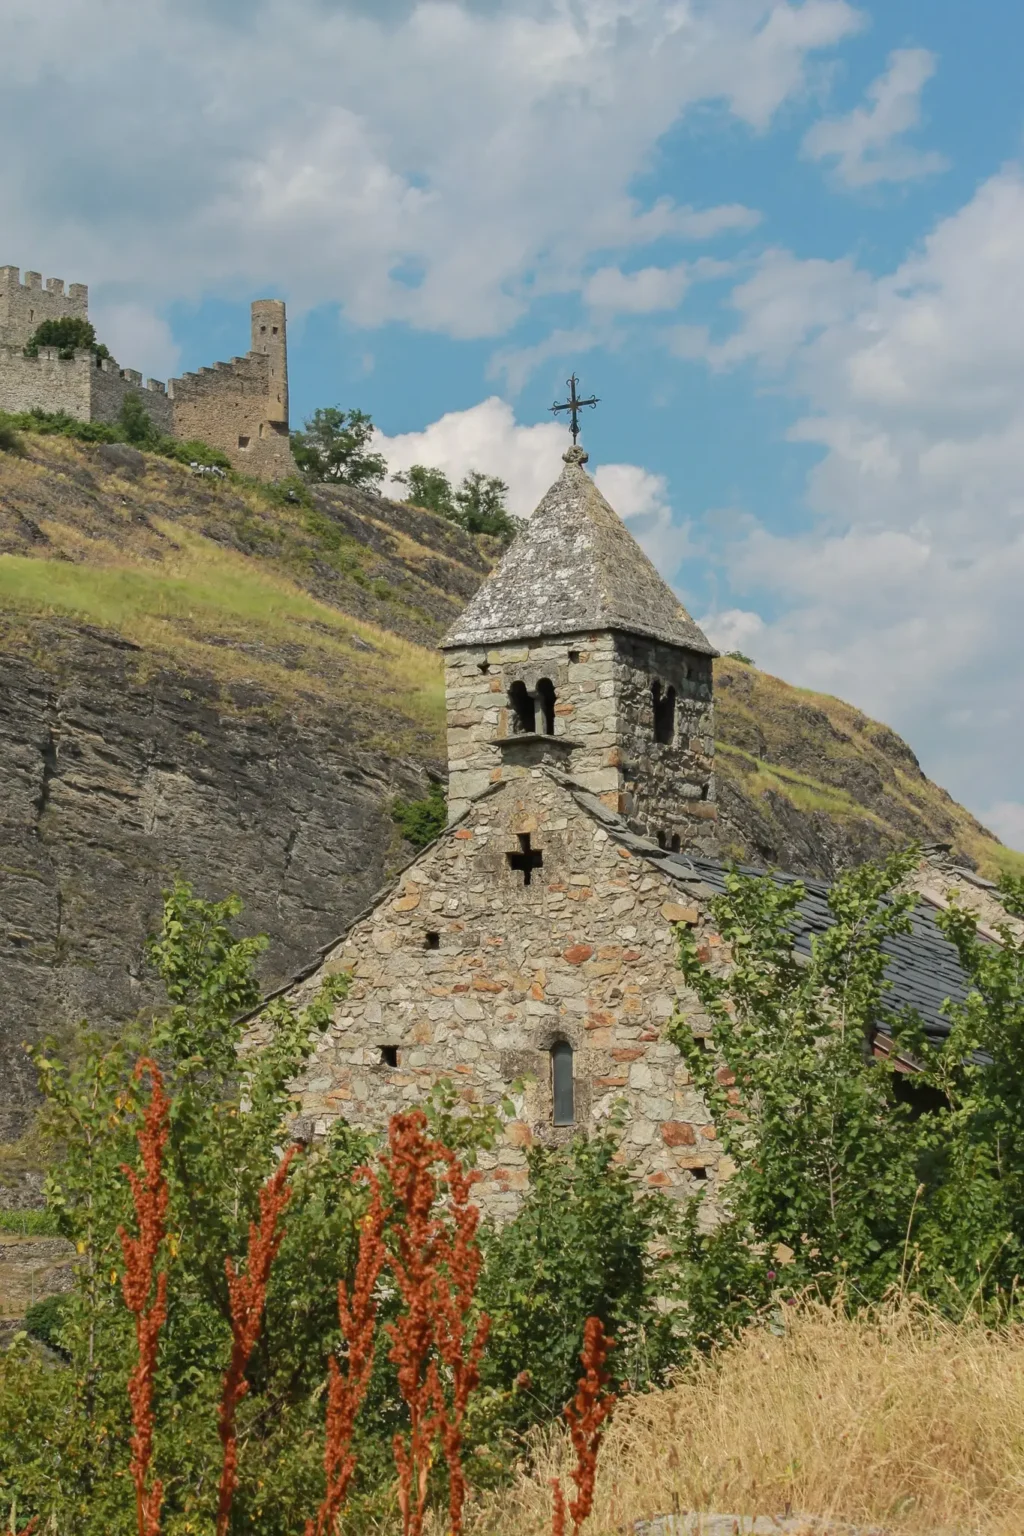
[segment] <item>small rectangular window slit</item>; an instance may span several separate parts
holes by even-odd
[[[397,1068],[399,1064],[399,1056],[398,1047],[393,1045],[381,1045],[380,1065],[392,1068]]]
[[[440,936],[439,932],[433,931],[427,931],[424,936],[424,948],[427,950],[438,950],[440,947]]]

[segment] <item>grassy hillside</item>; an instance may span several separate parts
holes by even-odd
[[[797,688],[741,662],[724,657],[715,664],[718,771],[725,848],[740,857],[830,873],[832,868],[915,840],[949,844],[960,859],[991,879],[1004,872],[1024,874],[1024,854],[1008,849],[942,789],[925,776],[911,748],[889,728],[834,697]],[[805,856],[816,848],[818,859]]]
[[[284,493],[256,485],[194,477],[186,468],[118,446],[88,447],[60,438],[25,436],[23,457],[0,453],[0,609],[5,613],[4,646],[32,648],[34,625],[53,616],[118,634],[136,648],[135,672],[168,662],[208,676],[222,687],[226,708],[237,707],[231,689],[244,682],[288,712],[341,711],[354,741],[439,765],[443,758],[443,698],[436,640],[488,572],[497,550],[429,513],[348,490]],[[1024,856],[1006,849],[923,773],[911,749],[890,730],[837,699],[800,690],[736,660],[716,664],[718,762],[724,850],[738,857],[821,874],[914,838],[951,844],[958,856],[990,875],[1024,868]]]

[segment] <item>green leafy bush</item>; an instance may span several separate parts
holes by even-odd
[[[667,1361],[665,1323],[656,1303],[660,1270],[665,1263],[665,1238],[671,1230],[671,1208],[661,1195],[639,1193],[627,1167],[615,1159],[620,1147],[614,1132],[576,1139],[568,1148],[533,1147],[528,1155],[530,1183],[517,1218],[490,1235],[480,1297],[493,1322],[483,1369],[483,1382],[503,1395],[502,1422],[518,1432],[555,1418],[573,1392],[586,1319],[597,1315],[618,1343],[611,1363],[620,1380],[646,1385]]]
[[[101,422],[81,422],[64,412],[47,413],[38,408],[22,413],[0,413],[0,432],[23,432],[45,436],[63,436],[86,443],[128,443],[171,460],[188,465],[193,462],[230,471],[230,461],[225,454],[197,440],[182,441],[162,434],[155,428],[138,397],[130,394],[126,400],[117,424]]]
[[[58,1352],[63,1352],[63,1343],[61,1329],[67,1309],[67,1298],[61,1295],[51,1295],[33,1304],[27,1309],[25,1317],[25,1329],[28,1334]]]
[[[95,329],[89,321],[78,317],[64,317],[44,321],[38,326],[24,349],[24,355],[31,357],[37,357],[41,347],[56,347],[60,358],[67,360],[73,358],[76,350],[90,350],[98,358],[109,359],[111,355],[106,346],[97,342]]]
[[[393,479],[408,486],[407,502],[433,511],[464,528],[470,534],[484,533],[509,544],[524,526],[524,521],[509,513],[506,503],[508,485],[499,478],[473,470],[466,474],[458,488],[453,487],[447,475],[441,470],[418,464],[394,475]]]
[[[681,967],[712,1025],[708,1039],[696,1039],[686,1018],[673,1027],[674,1038],[712,1112],[722,1149],[735,1166],[725,1194],[725,1219],[710,1231],[702,1230],[698,1203],[690,1203],[680,1245],[679,1320],[690,1346],[709,1348],[757,1314],[811,1287],[852,1307],[879,1301],[894,1286],[907,1286],[955,1316],[972,1309],[997,1318],[1015,1306],[1024,1241],[1024,945],[1007,927],[998,946],[978,941],[973,917],[955,908],[938,919],[959,947],[974,989],[964,1006],[945,1005],[953,1030],[941,1048],[930,1044],[914,1015],[889,1018],[896,1049],[880,1057],[871,1049],[886,1000],[886,941],[909,931],[914,898],[900,888],[918,859],[914,849],[844,875],[829,892],[833,926],[813,939],[810,959],[793,951],[792,930],[802,885],[729,876],[727,894],[711,906],[735,968],[729,976],[711,974],[687,930],[680,937]],[[1009,910],[1024,914],[1024,882],[1009,880],[1002,891]],[[899,1070],[899,1056],[917,1067],[910,1076]]]
[[[5,414],[0,413],[0,452],[6,452],[16,456],[23,453],[24,449],[22,441],[14,425],[6,418]]]
[[[444,786],[439,782],[432,782],[426,797],[416,800],[408,800],[396,796],[391,803],[390,814],[405,840],[418,849],[426,846],[442,833],[447,823],[447,802]]]

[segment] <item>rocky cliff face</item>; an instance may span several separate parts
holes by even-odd
[[[328,708],[306,716],[272,709],[274,701],[259,690],[236,683],[225,693],[210,677],[164,665],[139,673],[140,650],[109,632],[49,623],[33,629],[37,656],[8,647],[0,706],[0,983],[4,997],[0,1050],[0,1140],[21,1134],[32,1099],[31,1070],[20,1044],[84,1018],[103,1028],[135,1015],[154,998],[143,957],[145,940],[158,915],[161,887],[179,870],[206,896],[244,892],[246,928],[273,938],[263,969],[268,981],[282,979],[367,902],[399,849],[387,806],[393,794],[422,795],[425,781],[421,765],[354,743],[343,710]]]
[[[68,1032],[82,1017],[111,1029],[154,1001],[143,946],[159,915],[160,887],[178,870],[205,895],[243,894],[246,931],[269,934],[263,973],[268,984],[284,979],[344,927],[406,853],[388,813],[394,794],[416,797],[444,767],[443,695],[436,641],[491,567],[497,549],[428,513],[343,489],[299,498],[192,477],[186,470],[131,450],[31,437],[22,458],[0,453],[0,1140],[0,1184],[31,1171],[31,1151],[11,1149],[31,1119],[34,1083],[20,1042]],[[958,857],[991,873],[1014,857],[923,775],[910,749],[889,731],[838,701],[800,692],[737,661],[716,662],[719,801],[725,850],[738,857],[824,876],[911,838],[954,843]]]
[[[489,568],[494,551],[438,518],[355,492],[326,492],[307,502],[195,478],[177,467],[121,447],[84,449],[61,440],[28,438],[24,458],[0,455],[0,1139],[0,1183],[34,1186],[31,1149],[12,1147],[31,1121],[36,1092],[22,1043],[68,1033],[79,1020],[111,1029],[155,1001],[144,945],[159,916],[161,887],[178,871],[205,896],[244,895],[244,928],[271,938],[262,969],[268,985],[283,980],[365,905],[395,862],[408,855],[388,811],[395,794],[417,799],[443,770],[441,671],[433,644]]]

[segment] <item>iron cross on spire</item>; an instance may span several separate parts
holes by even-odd
[[[552,413],[570,411],[570,427],[575,447],[580,431],[578,413],[582,407],[595,407],[599,402],[598,397],[592,396],[586,399],[581,399],[577,394],[577,378],[574,373],[566,382],[571,396],[567,402],[553,404],[550,408]]]

